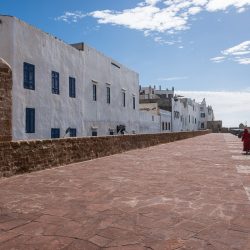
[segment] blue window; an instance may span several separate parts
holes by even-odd
[[[107,86],[106,88],[107,92],[107,102],[109,105],[111,100],[110,91],[110,87]]]
[[[97,130],[92,130],[92,136],[97,136]]]
[[[76,96],[75,80],[75,78],[71,77],[69,77],[69,78],[69,96],[73,98],[77,97]]]
[[[76,137],[77,133],[77,132],[76,128],[70,128],[69,133],[70,137]]]
[[[55,94],[60,94],[59,87],[59,73],[54,71],[52,71],[52,93]]]
[[[97,85],[95,84],[93,84],[93,101],[97,101]]]
[[[123,102],[123,107],[127,106],[126,105],[126,93],[124,92],[122,92]]]
[[[51,138],[60,138],[60,128],[51,128]]]
[[[135,109],[135,97],[133,95],[133,109]]]
[[[23,80],[24,88],[27,89],[35,90],[35,66],[31,64],[24,62],[23,65]]]
[[[33,108],[26,108],[26,133],[35,133],[35,109]]]

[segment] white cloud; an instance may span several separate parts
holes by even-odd
[[[250,5],[250,0],[210,0],[207,5],[206,7],[208,11],[214,11],[225,10],[229,8],[230,7],[234,7],[239,10],[237,11],[240,12],[244,11],[244,9],[243,7]]]
[[[190,9],[189,7],[188,13],[191,15],[195,15],[202,11],[202,8],[200,7],[191,7]]]
[[[235,46],[230,48],[223,51],[222,50],[222,54],[227,55],[238,55],[238,53],[250,53],[250,41],[247,41],[243,42]]]
[[[209,59],[212,61],[216,63],[219,63],[224,61],[225,57],[223,56],[218,56],[220,57],[216,57]]]
[[[123,26],[127,28],[144,32],[144,36],[149,36],[152,32],[154,37],[162,37],[162,33],[173,34],[189,29],[191,25],[191,21],[195,20],[194,17],[203,11],[213,12],[216,11],[228,11],[228,9],[233,7],[240,13],[246,10],[250,5],[250,0],[143,0],[132,8],[119,11],[109,9],[103,10],[98,10],[85,14],[80,11],[70,12],[66,12],[61,16],[54,19],[70,23],[73,22],[75,23],[86,16],[96,18],[99,24],[107,24]],[[165,44],[163,41],[165,39],[155,39],[155,41],[164,44],[170,45],[173,43],[167,41]]]
[[[226,10],[230,7],[234,7],[239,12],[243,12],[250,4],[250,0],[144,0],[133,8],[120,11],[108,10],[99,10],[89,13],[89,15],[97,19],[99,23],[105,24],[120,25],[132,29],[144,31],[144,34],[150,32],[157,32],[161,33],[166,31],[171,33],[188,29],[190,25],[189,22],[191,16],[196,15],[202,11],[222,11]]]
[[[247,57],[245,56],[250,54],[250,41],[245,41],[237,45],[222,51],[221,50],[221,54],[222,56],[215,57],[210,59],[211,61],[216,62],[221,62],[227,59],[228,60],[232,60],[240,64],[250,64],[250,57]]]
[[[178,41],[170,41],[166,40],[159,36],[155,36],[157,37],[154,37],[154,41],[162,45],[166,44],[167,45],[172,45],[176,43]]]
[[[234,60],[240,64],[244,64],[245,65],[250,64],[250,58],[237,58]]]
[[[199,91],[176,91],[176,94],[182,95],[196,100],[197,102],[201,102],[205,98],[208,105],[212,105],[215,115],[215,119],[223,121],[223,126],[229,127],[232,126],[237,126],[241,123],[245,123],[247,120],[247,124],[250,125],[250,92],[245,91],[239,92],[221,92]]]
[[[56,21],[63,21],[69,23],[73,23],[71,22],[75,23],[79,21],[79,20],[84,18],[87,15],[85,14],[84,14],[80,11],[76,11],[74,12],[66,12],[61,16],[55,18]]]
[[[157,79],[159,81],[172,81],[185,80],[189,78],[187,76],[181,77],[177,76],[179,77],[164,77],[166,78],[162,77]]]

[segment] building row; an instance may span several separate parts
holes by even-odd
[[[154,87],[148,86],[150,87],[140,87],[140,93],[139,98],[140,102],[139,106],[141,111],[146,111],[152,114],[157,114],[160,118],[160,122],[159,127],[157,132],[167,132],[192,131],[210,129],[209,122],[214,123],[214,114],[213,110],[211,106],[207,106],[205,98],[200,104],[193,99],[177,95],[174,92],[174,88],[163,90],[161,88],[157,90],[155,86]]]
[[[205,101],[200,105],[188,99],[179,98],[174,94],[174,90],[157,90],[153,88],[139,88],[139,74],[97,51],[84,43],[68,44],[46,33],[39,30],[12,16],[0,16],[0,59],[8,65],[12,72],[11,95],[11,121],[7,121],[11,126],[12,140],[72,137],[113,135],[123,133],[152,133],[206,129],[206,123],[209,119],[213,119],[212,108],[206,106]],[[5,100],[8,95],[7,90],[0,92],[0,99]],[[199,116],[203,106],[204,117]],[[155,96],[158,101],[154,102]]]

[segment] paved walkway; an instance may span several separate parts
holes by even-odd
[[[88,250],[97,249],[115,249],[119,250],[136,249],[153,249],[157,250],[178,249],[214,249],[223,250],[234,249],[245,250],[250,249],[250,156],[242,155],[242,144],[238,138],[229,134],[211,134],[194,138],[125,153],[67,166],[0,180],[0,249],[84,249]]]

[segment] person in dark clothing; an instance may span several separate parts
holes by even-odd
[[[247,127],[246,130],[245,128],[242,136],[243,146],[243,151],[245,151],[247,155],[249,153],[250,149],[250,132],[249,134]]]

